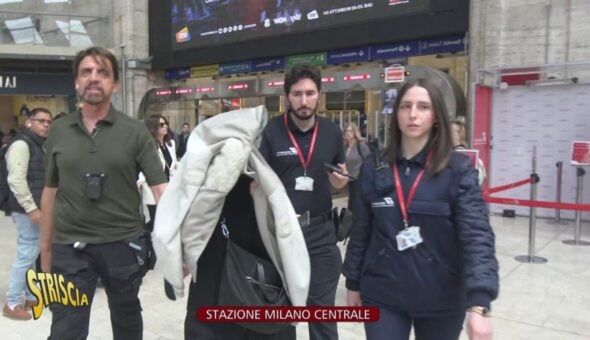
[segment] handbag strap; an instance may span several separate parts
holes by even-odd
[[[270,303],[275,303],[278,301],[273,301],[270,297],[272,292],[270,291],[265,278],[265,272],[264,267],[262,263],[256,260],[257,273],[258,277],[258,284],[263,295],[265,300]],[[227,242],[231,242],[229,236],[230,232],[225,221],[225,217],[221,217],[219,224],[223,235]],[[279,296],[276,297],[279,298]]]
[[[265,277],[264,268],[261,262],[256,262],[258,276],[259,286],[266,301],[270,303],[274,303],[277,301],[272,301],[269,297],[271,293],[269,290],[265,281]]]
[[[362,152],[361,150],[360,143],[362,142],[358,141],[356,143],[357,148],[357,152],[358,152],[362,160],[364,161],[365,157]]]

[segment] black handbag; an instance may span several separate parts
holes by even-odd
[[[227,227],[223,218],[220,223],[223,234],[227,241],[218,298],[218,306],[292,306],[284,288],[282,280],[277,270],[271,261],[260,257],[239,246],[231,241]],[[287,323],[264,323],[254,322],[252,323],[236,323],[242,327],[256,332],[270,334],[277,333],[291,325]]]

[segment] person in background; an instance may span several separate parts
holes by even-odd
[[[46,108],[34,108],[30,112],[23,131],[15,136],[14,140],[9,146],[5,156],[8,175],[7,180],[10,192],[5,212],[11,216],[17,228],[17,255],[10,272],[6,303],[3,308],[3,315],[9,318],[17,320],[29,320],[33,316],[26,310],[37,304],[37,300],[28,289],[25,281],[27,270],[35,267],[35,263],[39,253],[39,225],[41,214],[40,205],[41,193],[43,189],[44,167],[43,161],[45,153],[43,145],[49,132],[52,121],[52,113]]]
[[[370,148],[361,136],[358,126],[354,123],[350,123],[344,130],[345,163],[350,174],[354,177],[358,178],[363,161],[370,155]],[[353,202],[355,201],[357,189],[357,182],[354,180],[349,180],[348,187],[349,194],[348,203],[348,210],[353,211]]]
[[[342,263],[340,251],[337,246],[336,228],[332,218],[332,202],[330,185],[339,189],[344,187],[348,181],[341,130],[328,119],[318,116],[317,112],[321,86],[321,73],[317,67],[309,64],[297,64],[286,73],[284,85],[288,109],[285,114],[272,118],[263,131],[260,152],[281,180],[300,220],[311,262],[311,278],[309,296],[307,302],[309,306],[333,306]],[[310,340],[333,340],[338,339],[337,323],[309,323]],[[342,174],[327,171],[324,164],[329,164],[339,168]]]
[[[186,123],[183,123],[181,128],[181,132],[178,136],[176,154],[177,159],[179,160],[182,158],[186,151],[187,142],[191,132],[189,122],[184,122]]]
[[[49,340],[84,339],[88,338],[91,307],[98,277],[104,282],[109,307],[114,340],[138,340],[143,338],[142,309],[138,294],[144,276],[155,263],[150,236],[144,231],[140,215],[140,196],[136,186],[137,173],[143,172],[157,201],[166,188],[166,178],[151,136],[143,124],[112,107],[110,100],[119,87],[118,61],[110,51],[101,47],[90,47],[79,52],[74,58],[73,69],[76,93],[83,103],[80,109],[65,116],[54,123],[46,142],[45,183],[41,198],[41,211],[40,242],[42,271],[61,276],[88,297],[88,305],[76,306],[69,304],[51,303],[52,319]]]
[[[466,128],[464,123],[460,120],[453,120],[451,123],[451,134],[452,138],[453,146],[455,150],[464,150],[468,149],[468,144],[466,140]],[[475,166],[478,171],[478,182],[480,186],[482,186],[487,176],[485,166],[482,160],[478,157],[476,161],[476,166]]]
[[[30,115],[30,111],[27,105],[28,104],[23,104],[20,109],[19,111],[19,115],[24,117],[28,117]]]
[[[354,216],[355,222],[348,244],[343,273],[346,278],[348,306],[374,306],[380,308],[380,320],[365,324],[366,339],[408,340],[413,326],[416,340],[458,340],[465,317],[468,336],[472,340],[492,340],[491,301],[497,297],[499,288],[498,263],[495,254],[495,237],[489,221],[488,210],[477,182],[477,174],[467,156],[453,151],[450,127],[442,93],[432,81],[418,78],[408,81],[401,89],[394,106],[394,118],[391,122],[389,146],[380,162],[365,162],[361,170],[359,192]]]
[[[158,115],[150,115],[145,121],[146,126],[153,137],[157,147],[157,152],[167,179],[171,177],[176,169],[177,163],[175,141],[169,127],[169,124],[165,117]],[[149,213],[149,219],[146,215],[147,222],[146,223],[146,230],[150,232],[153,230],[153,222],[156,210],[156,201],[149,187],[146,183],[143,173],[140,173],[138,182],[141,186],[143,202],[144,206],[146,206]]]

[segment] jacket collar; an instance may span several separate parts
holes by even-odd
[[[82,118],[82,112],[79,110],[74,113],[66,116],[70,118],[69,125],[79,125],[80,127],[84,127],[84,124]],[[116,120],[118,111],[111,106],[108,113],[106,117],[98,122],[98,123],[105,122],[110,125],[114,124]]]
[[[428,143],[423,147],[424,148],[411,158],[409,160],[402,156],[401,145],[398,146],[397,159],[396,161],[399,165],[399,163],[413,163],[419,165],[420,167],[424,167],[426,162],[428,152],[429,148],[429,143]]]

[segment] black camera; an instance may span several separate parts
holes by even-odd
[[[106,174],[102,173],[86,173],[84,176],[85,185],[86,189],[86,196],[91,200],[97,200],[101,198],[104,189],[104,185],[106,180]]]

